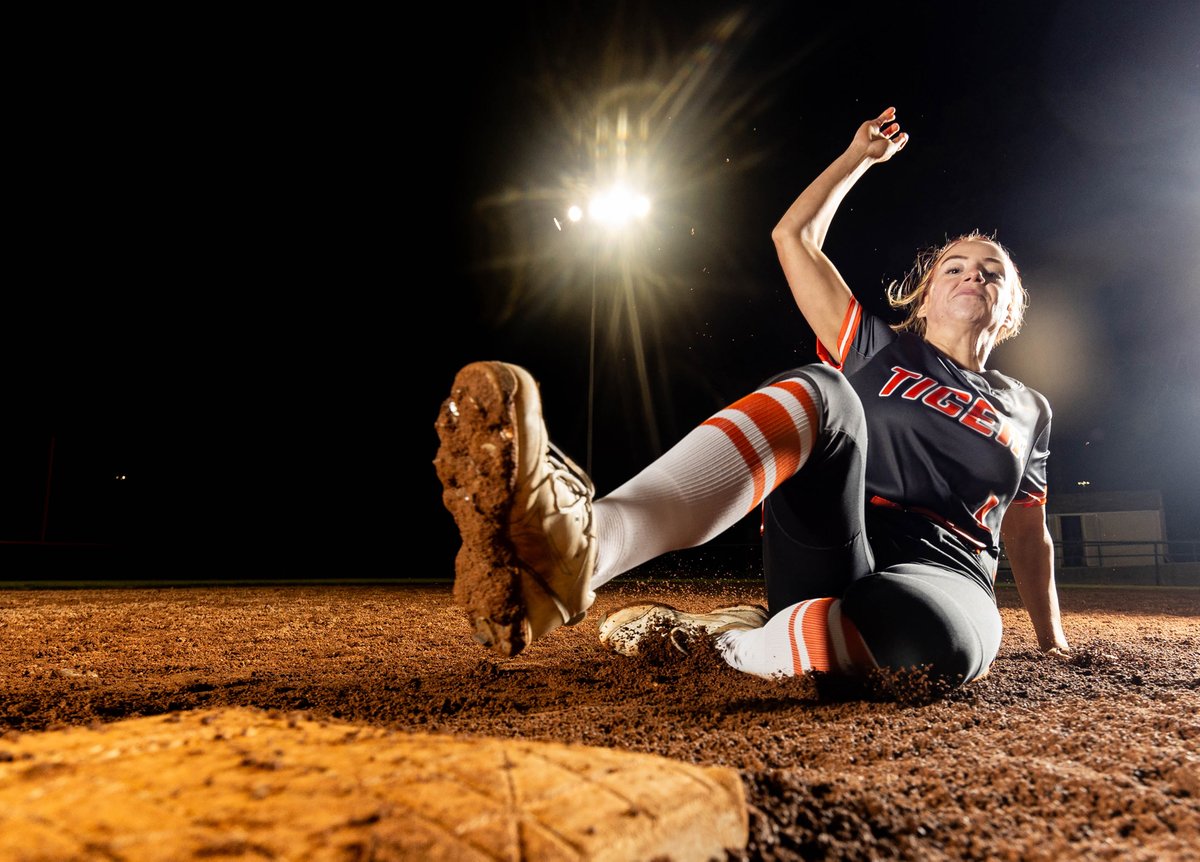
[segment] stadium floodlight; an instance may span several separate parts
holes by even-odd
[[[635,221],[644,219],[650,213],[651,205],[650,198],[623,185],[617,185],[608,189],[591,195],[589,199],[586,212],[588,221],[608,231],[619,232]],[[596,250],[593,246],[591,311],[589,337],[587,432],[585,468],[591,475],[592,463],[594,416],[596,312]],[[573,223],[582,222],[585,211],[576,203],[568,207],[566,214],[568,220]]]
[[[644,218],[650,211],[650,198],[620,185],[592,196],[588,206],[588,214],[589,218],[609,228],[622,228],[634,219]]]

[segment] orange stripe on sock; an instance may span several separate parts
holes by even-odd
[[[796,617],[805,606],[803,603],[799,603],[793,610],[788,623],[788,630],[793,662],[793,670],[795,675],[803,674],[806,670],[803,664],[797,640],[795,623]]]
[[[807,650],[812,669],[819,671],[828,671],[836,669],[836,659],[830,643],[830,635],[828,621],[828,608],[836,599],[831,597],[814,600],[810,602],[801,620],[801,635]]]
[[[803,447],[796,424],[786,409],[774,397],[758,392],[739,400],[731,409],[739,409],[759,428],[773,452],[775,465],[775,478],[772,490],[781,482],[795,474],[801,464]],[[756,497],[755,504],[761,499]]]
[[[811,440],[815,442],[820,428],[819,414],[811,394],[805,385],[794,379],[788,379],[774,385],[785,390],[799,401],[806,415],[811,435]]]
[[[701,424],[711,426],[724,432],[736,449],[742,456],[751,474],[754,487],[754,501],[751,508],[763,499],[765,488],[765,471],[761,461],[749,440],[737,425],[728,419],[720,416],[716,416]]]
[[[798,427],[788,410],[773,397],[760,391],[746,396],[731,405],[727,410],[736,410],[747,416],[762,433],[774,456],[775,474],[772,489],[765,487],[765,470],[762,460],[747,437],[735,423],[719,414],[702,423],[723,431],[741,455],[750,470],[754,486],[754,494],[751,509],[759,504],[768,492],[796,473],[802,464],[806,455]],[[804,385],[794,380],[786,380],[774,385],[794,396],[804,409],[814,440],[818,427],[818,413],[811,395]]]

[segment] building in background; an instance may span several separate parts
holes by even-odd
[[[1056,547],[1056,567],[1120,567],[1151,566],[1169,561],[1167,557],[1166,521],[1161,493],[1156,490],[1141,491],[1116,491],[1055,494],[1048,500],[1047,521]]]

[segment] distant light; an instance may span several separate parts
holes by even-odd
[[[115,476],[115,480],[122,481],[126,479],[126,475],[124,474],[119,474]]]
[[[1084,480],[1082,481],[1077,481],[1077,486],[1087,486],[1091,484],[1090,481]]]
[[[568,208],[567,215],[568,219],[572,222],[577,222],[581,220],[583,216],[583,210],[577,205],[572,205]]]
[[[588,213],[589,217],[610,227],[620,227],[628,223],[633,218],[644,218],[649,212],[651,204],[646,196],[635,193],[624,187],[617,187],[610,191],[596,196],[589,202]]]

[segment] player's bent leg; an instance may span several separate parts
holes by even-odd
[[[620,652],[636,655],[645,637],[671,635],[675,625],[691,620],[716,637],[714,643],[725,662],[736,670],[771,679],[816,671],[861,676],[875,668],[921,669],[937,680],[956,685],[985,676],[998,651],[1003,628],[993,600],[982,587],[961,574],[931,566],[913,564],[866,576],[853,584],[842,599],[827,597],[801,601],[768,618],[762,608],[756,610],[765,622],[755,624],[747,617],[733,619],[728,607],[707,615],[685,614],[664,604],[638,605],[616,611],[601,623],[601,641]]]
[[[856,625],[842,612],[842,602],[836,598],[826,597],[799,602],[775,614],[762,626],[756,629],[731,631],[717,638],[716,645],[726,663],[735,669],[766,678],[792,677],[812,670],[859,676],[877,665]]]
[[[538,384],[525,369],[502,362],[476,362],[460,370],[435,422],[441,443],[434,463],[443,487],[443,502],[454,518],[463,542],[456,559],[455,600],[467,611],[477,641],[504,656],[512,656],[561,625],[582,621],[595,596],[589,583],[595,566],[596,543],[592,511],[593,485],[581,469],[550,444],[542,416]]]
[[[822,434],[809,460],[787,481],[781,484],[765,501],[763,517],[763,559],[769,609],[773,614],[806,599],[841,595],[852,580],[872,572],[875,565],[864,527],[865,471],[867,448],[867,428],[861,400],[842,374],[827,366],[811,365],[790,372],[810,381],[821,402]]]
[[[820,398],[811,378],[798,374],[779,380],[748,395],[708,419],[631,480],[594,504],[600,551],[592,586],[600,586],[608,580],[666,552],[700,545],[730,527],[760,504],[766,495],[794,475],[808,459],[821,434]]]
[[[847,616],[852,617],[880,667],[897,668],[927,668],[932,676],[950,684],[961,684],[980,677],[987,672],[999,649],[1002,632],[1001,620],[993,598],[982,586],[965,576],[947,569],[921,564],[893,566],[884,572],[871,575],[852,584],[843,597],[843,610]]]

